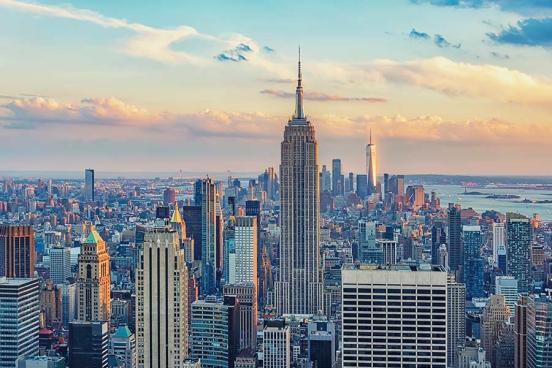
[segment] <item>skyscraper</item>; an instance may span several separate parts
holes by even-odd
[[[443,368],[447,367],[447,274],[442,267],[434,266],[417,266],[401,265],[383,266],[382,265],[344,265],[342,271],[342,313],[343,317],[342,338],[342,357],[344,365],[353,367],[370,366],[367,362],[377,362],[380,367],[424,367]]]
[[[463,265],[463,259],[462,234],[461,211],[460,205],[455,205],[449,202],[448,211],[448,243],[449,267],[451,272],[460,272]]]
[[[507,261],[507,274],[515,277],[518,281],[519,292],[526,292],[530,291],[531,283],[530,277],[531,265],[531,226],[529,218],[518,214],[511,213],[507,213],[506,218],[506,239]]]
[[[511,313],[503,295],[491,295],[487,304],[485,307],[481,316],[481,342],[482,346],[486,352],[487,359],[494,363],[496,355],[494,353],[497,342],[504,324],[509,320]]]
[[[216,288],[216,271],[218,262],[217,259],[217,203],[218,199],[215,184],[211,178],[206,178],[201,181],[201,193],[200,197],[201,203],[201,224],[202,228],[201,251],[201,271],[202,275],[201,284],[201,291],[204,295],[212,293]]]
[[[514,368],[527,368],[527,317],[528,297],[524,295],[520,296],[515,305],[515,309],[514,348]]]
[[[552,367],[552,300],[550,296],[542,295],[531,295],[528,297],[527,308],[527,368],[531,368]]]
[[[368,179],[368,186],[370,193],[374,193],[376,189],[377,183],[377,162],[376,145],[372,141],[372,134],[370,129],[370,140],[366,147],[366,171]]]
[[[95,201],[95,174],[94,169],[86,169],[85,172],[85,183],[84,196],[86,201]]]
[[[108,368],[109,339],[109,329],[108,322],[90,321],[76,321],[69,324],[69,366],[83,368]]]
[[[12,278],[29,278],[34,277],[35,261],[36,260],[34,231],[31,225],[0,225],[0,277],[4,276]]]
[[[516,304],[518,301],[518,281],[512,276],[496,276],[495,281],[495,294],[504,296],[507,304],[511,312],[513,316],[516,311]]]
[[[225,296],[223,300],[218,300],[213,296],[209,296],[204,300],[199,300],[192,303],[191,312],[190,337],[190,354],[193,359],[201,359],[201,366],[217,368],[233,368],[235,359],[239,349],[240,342],[239,319],[239,302],[235,296]]]
[[[236,216],[235,231],[235,252],[236,256],[235,263],[235,283],[249,283],[255,286],[255,295],[258,295],[258,280],[257,273],[258,269],[257,260],[258,262],[257,253],[257,227],[256,216]]]
[[[367,175],[362,175],[360,174],[356,176],[356,193],[359,198],[363,199],[367,197],[368,193],[368,186]]]
[[[504,223],[492,223],[492,232],[493,256],[494,266],[497,267],[504,273],[506,272],[506,256],[505,233],[505,228]]]
[[[174,229],[161,224],[157,224],[146,232],[144,244],[140,256],[140,262],[137,269],[136,286],[136,314],[138,367],[145,368],[180,368],[188,355],[188,274],[185,262],[185,256],[179,245],[178,234]]]
[[[470,300],[475,297],[480,297],[484,296],[484,264],[481,255],[481,247],[482,243],[480,226],[463,226],[463,243],[464,247],[463,268],[464,277],[463,280],[466,286],[466,298]]]
[[[293,118],[289,120],[284,132],[284,138],[281,144],[280,186],[280,224],[281,230],[280,253],[280,270],[279,279],[275,286],[276,309],[278,313],[316,313],[322,308],[322,293],[323,285],[320,267],[320,249],[319,238],[320,228],[318,147],[314,127],[306,118],[303,111],[303,92],[300,61],[298,63],[298,84],[296,90],[296,109]]]
[[[71,254],[70,248],[61,247],[52,247],[50,250],[50,278],[54,284],[62,284],[66,282],[67,278],[72,276],[71,270],[71,266],[70,262]]]
[[[21,278],[8,279],[5,277],[0,277],[0,368],[12,368],[16,366],[16,360],[21,357],[36,355],[39,353],[39,315],[40,311],[39,298],[39,279]]]
[[[335,196],[344,194],[344,182],[343,178],[341,160],[339,159],[332,159],[332,176],[331,174],[332,181],[332,194]]]
[[[332,180],[330,171],[327,170],[326,165],[322,165],[322,170],[320,173],[320,192],[324,192],[326,191],[331,192],[332,188]]]
[[[466,335],[465,306],[466,308],[466,287],[464,284],[455,282],[454,276],[449,276],[447,288],[447,323],[448,327],[447,334],[447,357],[448,367],[455,367],[458,351],[464,347]]]
[[[163,202],[165,206],[171,206],[175,204],[176,202],[176,192],[174,188],[166,188],[163,193]]]
[[[250,283],[243,283],[239,284],[230,284],[224,286],[224,296],[235,296],[238,300],[240,307],[239,330],[240,338],[239,350],[247,349],[254,351],[256,350],[257,330],[257,318],[258,314],[257,309],[257,298],[254,285]]]
[[[81,321],[109,321],[111,313],[110,300],[110,274],[109,255],[106,249],[106,245],[104,241],[95,229],[91,229],[90,233],[81,245],[81,251],[78,257],[78,277],[77,281],[78,299],[78,319]]]
[[[292,360],[291,347],[291,332],[290,327],[286,325],[284,320],[267,320],[263,329],[263,368],[290,368]]]

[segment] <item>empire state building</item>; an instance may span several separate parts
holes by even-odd
[[[280,225],[281,229],[280,250],[280,269],[279,278],[275,285],[274,294],[277,314],[313,314],[322,309],[322,296],[323,284],[320,264],[319,224],[320,220],[319,199],[319,178],[318,149],[314,126],[305,117],[303,109],[303,92],[301,70],[301,63],[299,58],[298,69],[298,82],[296,90],[296,104],[295,113],[286,126],[281,147],[280,182]]]

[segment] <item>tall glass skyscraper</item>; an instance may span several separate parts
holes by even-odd
[[[519,292],[526,292],[530,291],[531,283],[530,277],[531,265],[531,225],[530,221],[527,217],[513,213],[508,213],[506,216],[507,220],[506,225],[506,239],[507,261],[507,274],[515,277],[518,281]]]
[[[463,254],[461,234],[462,233],[461,214],[461,210],[460,205],[456,205],[452,203],[449,203],[448,212],[448,242],[449,264],[450,272],[459,272],[463,264]]]
[[[550,297],[545,295],[532,295],[528,297],[527,310],[527,368],[552,367],[552,301]]]
[[[280,249],[280,269],[279,280],[275,285],[275,298],[277,313],[316,313],[322,308],[322,274],[320,268],[320,247],[319,240],[320,226],[318,149],[314,126],[306,118],[303,111],[303,92],[300,61],[299,61],[298,84],[296,90],[296,107],[295,114],[285,127],[284,138],[281,144],[280,189],[281,210],[280,215],[281,234]]]
[[[464,278],[464,282],[466,286],[466,298],[470,300],[475,297],[482,297],[484,294],[484,267],[483,260],[481,256],[481,249],[482,239],[480,226],[463,226],[464,259],[464,265],[463,270]]]
[[[95,173],[93,169],[86,169],[85,172],[85,200],[88,201],[94,201],[95,199]]]

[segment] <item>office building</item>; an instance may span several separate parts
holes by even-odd
[[[456,359],[456,365],[449,365],[449,367],[462,368],[492,368],[490,362],[486,358],[486,354],[484,350],[476,340],[468,340],[463,348],[459,348],[457,352]]]
[[[81,321],[109,321],[111,314],[110,299],[110,272],[109,255],[104,241],[95,229],[91,229],[87,237],[81,245],[81,251],[78,257],[78,276],[77,280],[78,302],[78,319]]]
[[[91,202],[95,201],[95,173],[93,169],[86,169],[85,172],[85,181],[84,196],[86,201],[91,201]]]
[[[146,232],[143,248],[140,254],[140,260],[136,273],[136,337],[138,368],[180,368],[188,355],[188,275],[184,252],[179,248],[178,232],[160,222]]]
[[[481,316],[481,344],[486,353],[486,358],[494,365],[496,354],[494,353],[501,331],[510,318],[511,314],[510,310],[506,303],[505,299],[503,295],[491,295],[487,304],[485,307]]]
[[[388,266],[366,265],[345,265],[342,270],[342,313],[343,317],[342,338],[342,351],[343,367],[374,366],[397,367],[426,367],[443,368],[447,367],[447,274],[442,267],[426,265],[394,265]]]
[[[506,239],[507,261],[507,274],[518,280],[518,286],[519,292],[527,292],[531,290],[532,283],[531,276],[531,225],[529,218],[523,216],[518,214],[511,213],[507,213],[506,218]]]
[[[239,351],[240,339],[239,323],[240,315],[240,308],[238,299],[234,296],[225,296],[223,300],[218,300],[213,296],[209,296],[204,300],[199,300],[192,303],[191,312],[190,339],[190,355],[192,359],[200,359],[202,367],[211,368],[234,368],[234,361]]]
[[[108,322],[104,322],[96,321],[92,322],[88,321],[74,321],[69,324],[69,350],[68,359],[70,367],[87,368],[108,368],[109,341],[109,329]]]
[[[247,350],[256,351],[257,331],[258,308],[257,297],[255,287],[252,283],[243,283],[241,284],[228,284],[224,286],[224,296],[234,296],[238,299],[240,312],[239,325],[240,340],[239,351],[249,349]]]
[[[39,299],[39,280],[27,278],[12,278],[0,277],[0,368],[12,368],[16,366],[16,361],[20,358],[39,354],[39,316],[40,312]]]
[[[370,129],[370,140],[366,147],[366,170],[368,181],[368,188],[370,194],[375,193],[377,185],[377,162],[376,145],[372,141],[372,133]]]
[[[332,193],[334,196],[343,195],[344,193],[344,178],[342,172],[341,159],[332,159],[332,172],[331,176],[332,182]]]
[[[454,277],[452,274],[449,278],[447,286],[447,324],[448,328],[447,333],[447,361],[448,367],[454,367],[457,363],[457,357],[458,351],[464,347],[466,335],[466,318],[465,314],[466,306],[466,287],[464,284],[456,282]]]
[[[495,294],[499,295],[503,295],[508,306],[512,314],[515,315],[515,306],[518,301],[518,281],[512,276],[495,276]]]
[[[176,202],[176,190],[173,188],[166,188],[163,192],[163,202],[165,206],[174,206]]]
[[[34,277],[35,263],[36,262],[34,229],[29,225],[14,225],[0,224],[0,277],[5,276],[11,278],[30,278]]]
[[[256,248],[255,252],[256,256],[256,261],[257,269],[256,274],[257,280],[256,284],[260,287],[262,283],[259,281],[263,278],[262,271],[262,254],[261,233],[261,202],[257,200],[247,200],[245,204],[245,216],[254,216],[256,225]],[[261,293],[257,290],[257,297]]]
[[[466,286],[466,297],[469,301],[473,298],[484,297],[484,262],[481,256],[481,250],[482,242],[480,226],[463,226],[462,230],[463,240],[463,247],[464,251],[463,258],[463,280]]]
[[[184,206],[182,212],[183,221],[186,223],[187,236],[193,240],[194,254],[194,260],[202,260],[202,206]]]
[[[527,344],[526,348],[527,360],[527,368],[531,368],[552,367],[552,301],[550,296],[542,294],[540,295],[530,295],[527,300]]]
[[[135,336],[126,325],[121,325],[111,334],[110,345],[110,352],[124,362],[126,368],[136,368],[136,345]]]
[[[269,320],[265,322],[263,330],[263,368],[290,368],[292,360],[291,343],[291,332],[290,327],[286,325],[284,320],[277,320],[273,321]]]
[[[514,368],[527,368],[527,315],[528,297],[524,295],[520,295],[515,305],[514,334]]]
[[[494,266],[500,269],[502,273],[506,273],[506,255],[505,232],[505,228],[504,223],[492,223],[492,236],[493,254],[493,258]]]
[[[62,284],[66,282],[68,278],[72,277],[71,266],[71,253],[70,248],[61,247],[57,246],[50,249],[50,273],[49,271],[50,278],[54,284]]]
[[[307,339],[308,337],[308,356],[313,365],[318,368],[334,368],[336,361],[336,345],[337,347],[335,324],[332,322],[322,318],[315,317],[308,322]]]
[[[68,328],[70,322],[71,322],[77,318],[77,283],[71,283],[67,282],[62,284],[57,284],[57,285],[61,292],[62,306],[62,319],[64,327]]]
[[[40,297],[41,314],[42,320],[45,325],[49,327],[56,326],[63,323],[62,316],[62,291],[54,284],[48,279],[43,285],[40,291]]]
[[[367,175],[360,174],[356,176],[356,192],[357,196],[361,199],[365,199],[368,195],[369,194],[368,183],[368,179]]]
[[[217,220],[218,196],[216,192],[216,187],[214,181],[210,178],[206,178],[201,181],[201,224],[202,228],[201,233],[201,273],[202,277],[201,282],[201,294],[209,294],[215,291],[216,287],[216,273],[218,261],[217,258]]]
[[[425,196],[424,189],[423,185],[412,185],[407,187],[406,192],[406,198],[407,202],[411,207],[413,211],[416,211],[423,207],[425,203]]]
[[[445,226],[443,222],[437,222],[432,226],[431,235],[432,246],[431,251],[431,263],[435,265],[440,264],[440,259],[439,250],[442,244],[446,245],[447,240],[446,239],[446,235]],[[444,265],[448,267],[448,263]]]
[[[300,63],[299,61],[298,85],[296,91],[296,112],[285,128],[283,140],[281,144],[280,187],[280,220],[281,238],[279,250],[280,269],[279,278],[274,289],[276,310],[278,314],[291,313],[305,313],[316,314],[322,307],[322,294],[323,286],[320,256],[320,245],[319,240],[320,228],[318,147],[314,127],[305,116],[303,110],[303,92]]]
[[[250,283],[254,285],[255,289],[255,293],[257,296],[258,280],[257,273],[258,267],[257,263],[258,259],[257,254],[258,250],[257,239],[257,216],[236,216],[235,231],[235,252],[236,256],[235,265],[235,283]]]
[[[460,205],[455,205],[449,202],[448,211],[448,245],[449,267],[451,272],[458,273],[461,269],[463,265],[463,257],[462,234],[461,211]]]
[[[358,258],[360,262],[367,263],[383,263],[383,253],[381,249],[376,246],[376,224],[374,221],[370,221],[361,219],[358,223]]]
[[[331,192],[332,190],[332,177],[330,171],[328,171],[326,165],[322,165],[322,170],[320,173],[320,192]],[[357,175],[357,179],[358,181],[358,177]]]

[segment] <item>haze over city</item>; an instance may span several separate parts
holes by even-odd
[[[0,137],[0,169],[8,171],[51,170],[79,171],[91,165],[99,172],[136,172],[217,171],[256,172],[278,162],[282,129],[292,113],[298,44],[302,48],[305,112],[318,131],[320,162],[329,165],[331,158],[342,157],[346,170],[359,171],[364,167],[364,149],[371,128],[378,147],[378,165],[386,172],[499,175],[546,175],[552,173],[549,148],[552,131],[551,3],[540,1],[410,1],[341,3],[310,1],[249,2],[163,2],[121,1],[113,2],[0,0]]]

